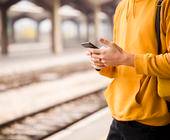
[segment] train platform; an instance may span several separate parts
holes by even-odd
[[[65,77],[65,78],[56,79],[56,80],[37,83],[32,84],[27,86],[14,89],[3,92],[1,92],[0,97],[0,124],[7,122],[25,115],[33,113],[39,110],[42,110],[50,106],[64,102],[89,93],[101,89],[105,88],[110,81],[110,79],[104,77],[99,75],[95,70],[89,70],[91,71],[79,72],[75,73]]]
[[[37,54],[29,54],[29,55],[23,52],[22,51],[23,54],[21,55],[14,53],[16,55],[10,55],[6,57],[0,57],[0,63],[1,67],[0,72],[0,92],[13,88],[16,88],[37,82],[53,80],[53,79],[62,77],[63,76],[76,71],[83,71],[88,69],[92,69],[90,65],[89,61],[86,55],[85,56],[85,52],[84,48],[82,49],[68,50],[62,54],[56,55],[49,53],[39,54],[37,51]]]
[[[15,74],[22,73],[39,70],[44,69],[48,67],[56,66],[57,65],[58,67],[70,64],[78,63],[83,62],[88,62],[88,59],[86,55],[85,54],[85,49],[81,48],[83,49],[74,49],[70,51],[68,49],[67,51],[57,55],[49,53],[50,52],[44,53],[43,54],[36,52],[38,53],[32,54],[33,53],[27,54],[26,52],[22,52],[21,54],[5,56],[0,56],[0,65],[2,66],[0,70],[0,76]]]
[[[105,108],[90,116],[73,125],[66,129],[45,139],[46,140],[67,140],[71,138],[73,140],[106,140],[107,135],[109,131],[110,126],[112,119],[111,115],[108,109],[109,108]]]
[[[1,57],[0,63],[3,67],[0,71],[0,125],[2,126],[7,123],[20,118],[24,116],[28,116],[56,105],[84,96],[101,89],[105,89],[107,85],[111,82],[111,79],[103,77],[90,66],[88,58],[85,54],[85,50],[77,51],[66,52],[57,56],[49,54],[27,56],[23,56],[15,57],[17,56]],[[107,115],[106,111],[100,111],[104,113],[94,113],[99,115],[100,117],[93,117],[96,119],[92,119],[94,122],[94,127],[89,124],[86,126],[89,130],[96,129],[103,132],[98,138],[93,135],[92,139],[100,140],[104,140],[107,133],[107,129],[110,123],[108,119],[110,115]],[[102,122],[98,124],[103,126],[101,127],[96,125],[96,120]],[[76,135],[74,140],[79,139]],[[3,77],[6,80],[4,85]],[[39,80],[35,79],[38,75]],[[84,134],[87,132],[81,132],[80,133]],[[69,139],[67,138],[61,139],[62,140]],[[19,86],[12,85],[13,83]],[[27,83],[24,81],[30,81]],[[20,85],[24,83],[26,85]],[[32,82],[35,80],[37,82]],[[101,116],[103,121],[101,121]],[[61,134],[62,132],[57,134]]]

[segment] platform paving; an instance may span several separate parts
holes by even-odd
[[[0,76],[17,74],[20,73],[24,73],[39,70],[47,68],[47,67],[58,66],[58,67],[63,66],[70,64],[78,63],[82,62],[88,62],[88,59],[86,55],[85,54],[85,50],[80,50],[82,51],[74,51],[76,52],[71,51],[70,53],[68,52],[56,55],[47,53],[47,54],[27,55],[23,56],[24,55],[18,56],[12,56],[0,57],[0,65],[1,67],[0,72]]]
[[[82,120],[66,129],[45,139],[46,140],[82,140],[106,140],[107,135],[109,131],[110,126],[112,119],[111,115],[108,109],[109,108],[105,108],[90,116],[85,119]]]
[[[1,92],[0,97],[0,122],[1,124],[8,121],[12,120],[13,118],[17,118],[23,115],[25,115],[56,104],[64,101],[69,100],[99,89],[102,88],[106,87],[110,80],[101,76],[94,70],[89,70],[91,71],[79,72],[75,73],[68,76],[64,78],[53,80],[55,81],[50,81],[39,83],[32,84],[28,86],[16,89],[5,91],[7,92]]]
[[[82,49],[76,49],[64,51],[63,53],[56,55],[48,53],[42,54],[38,52],[35,52],[38,54],[26,54],[26,52],[23,54],[11,55],[4,57],[6,56],[0,56],[0,67],[1,65],[0,74],[0,93],[3,91],[14,88],[16,88],[34,83],[51,80],[62,77],[69,74],[73,72],[82,71],[93,68],[90,65],[88,57],[85,55],[85,51],[84,48]],[[24,46],[19,46],[22,47]],[[38,46],[33,46],[36,47]]]

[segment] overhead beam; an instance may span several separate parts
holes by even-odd
[[[69,5],[78,10],[85,14],[93,13],[94,11],[94,9],[92,5],[86,0],[60,0],[61,2],[61,6],[64,5]]]
[[[43,8],[49,12],[52,12],[52,7],[48,4],[51,3],[53,0],[50,0],[48,1],[49,3],[47,3],[43,0],[30,0],[31,2]]]
[[[15,4],[21,0],[9,0],[9,1],[4,3],[0,5],[1,8],[6,8],[7,9],[11,6]]]
[[[23,18],[29,18],[33,20],[38,21],[38,20],[31,16],[25,13],[21,14],[21,15],[11,18],[12,22],[14,23],[19,20]]]
[[[101,11],[107,14],[110,18],[112,21],[112,18],[115,12],[117,6],[120,1],[121,0],[113,0],[115,1],[103,3],[101,6]]]
[[[36,32],[36,36],[35,41],[38,42],[40,41],[40,23],[41,22],[37,21]]]

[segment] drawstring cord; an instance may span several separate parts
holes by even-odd
[[[135,17],[135,10],[136,0],[132,0],[128,0],[127,8],[126,17],[126,21],[128,18],[131,10],[132,10],[132,14],[134,19]],[[130,6],[130,1],[131,1],[131,5]],[[132,8],[133,9],[131,9],[131,8]]]
[[[134,0],[133,1],[132,5],[133,3],[133,18],[135,18],[135,7],[136,1]]]
[[[126,14],[126,21],[128,19],[129,15],[129,0],[128,1]]]

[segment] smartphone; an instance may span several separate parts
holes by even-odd
[[[98,49],[100,48],[96,46],[90,42],[85,42],[80,44],[82,45],[82,46],[86,48],[89,48]],[[96,66],[95,68],[98,72],[99,70],[100,72],[101,68]]]
[[[98,49],[100,48],[96,46],[90,42],[83,42],[85,43],[81,43],[81,44],[83,47],[88,48]]]

